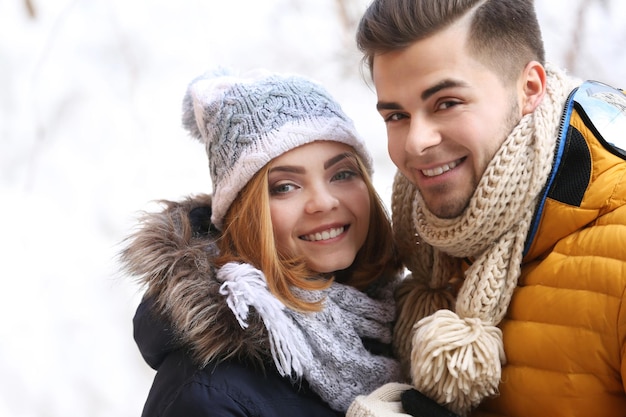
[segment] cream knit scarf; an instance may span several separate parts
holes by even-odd
[[[507,138],[487,168],[465,212],[455,219],[439,219],[425,208],[418,190],[401,175],[397,175],[394,183],[392,204],[394,229],[405,264],[412,274],[404,281],[397,294],[400,311],[394,334],[394,343],[402,361],[410,361],[412,382],[417,389],[457,413],[465,415],[485,397],[496,394],[505,358],[501,331],[497,326],[504,317],[520,275],[524,244],[539,197],[552,167],[561,114],[568,94],[580,83],[551,66],[547,66],[547,94],[537,109],[524,117]],[[466,257],[473,257],[473,263],[463,274],[459,262]],[[461,284],[456,300],[452,288]]]

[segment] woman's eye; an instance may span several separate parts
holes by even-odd
[[[291,183],[284,183],[282,184],[278,184],[272,187],[271,186],[270,193],[271,195],[284,194],[292,191],[296,189],[295,185]]]
[[[344,170],[346,171],[341,171],[337,173],[333,176],[333,180],[339,181],[346,180],[356,177],[358,174],[357,172],[350,170]]]

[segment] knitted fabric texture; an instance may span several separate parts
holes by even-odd
[[[240,76],[227,69],[218,69],[194,79],[189,85],[183,101],[183,126],[205,146],[209,161],[210,174],[213,187],[213,204],[212,221],[218,229],[222,228],[223,217],[238,193],[259,170],[274,158],[296,147],[319,140],[337,141],[352,146],[362,159],[368,170],[372,174],[372,159],[354,128],[353,123],[323,87],[304,77],[271,73],[261,70],[252,71]]]
[[[417,189],[399,173],[394,180],[392,204],[394,230],[404,262],[411,274],[402,284],[397,293],[400,312],[394,333],[394,341],[399,355],[404,362],[410,362],[412,382],[418,390],[458,414],[465,415],[485,397],[496,394],[505,357],[501,331],[497,326],[505,315],[520,274],[524,244],[539,197],[552,167],[561,114],[568,95],[581,82],[570,78],[553,66],[548,65],[547,94],[534,112],[525,116],[506,139],[488,166],[467,208],[462,215],[454,219],[440,219],[428,211]],[[463,275],[459,260],[465,257],[473,257],[473,262]],[[455,300],[454,288],[461,285]]]
[[[272,354],[277,370],[284,376],[296,379],[304,378],[312,389],[335,410],[345,412],[357,395],[368,394],[381,385],[401,378],[398,362],[392,358],[371,353],[364,347],[363,338],[372,339],[387,344],[391,343],[392,322],[395,316],[395,304],[393,300],[393,282],[377,291],[377,298],[373,298],[355,288],[335,282],[328,289],[317,291],[308,291],[296,289],[297,295],[307,301],[324,300],[321,312],[303,313],[288,309],[269,292],[263,273],[250,265],[230,263],[220,268],[217,277],[222,283],[221,294],[227,297],[228,305],[238,319],[241,326],[245,328],[249,310],[251,306],[262,319],[268,332]]]
[[[412,388],[412,386],[406,384],[393,382],[384,385],[377,389],[369,395],[359,395],[350,406],[345,417],[410,417],[412,414],[405,413],[402,407],[401,398],[402,393]]]

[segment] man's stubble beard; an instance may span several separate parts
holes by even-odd
[[[482,172],[481,177],[473,177],[471,185],[472,192],[470,196],[455,201],[451,201],[449,205],[445,204],[434,211],[426,204],[430,211],[438,217],[444,219],[453,219],[462,215],[469,206],[479,184],[481,179],[494,157],[513,130],[519,123],[522,117],[520,113],[518,101],[516,95],[510,99],[510,109],[505,120],[501,136],[500,146],[497,148]],[[448,185],[442,185],[440,192],[444,194],[448,192]]]

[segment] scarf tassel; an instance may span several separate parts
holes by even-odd
[[[231,262],[224,265],[217,273],[217,277],[222,283],[219,292],[226,297],[226,301],[242,328],[248,328],[247,319],[250,305],[254,308],[262,319],[268,332],[272,356],[278,371],[282,376],[301,377],[304,371],[303,364],[307,359],[304,353],[295,347],[303,345],[299,332],[285,314],[285,306],[269,292],[264,274],[259,270],[248,264],[240,264]]]
[[[461,415],[465,415],[485,397],[496,394],[501,375],[501,365],[505,360],[501,330],[495,326],[487,324],[477,318],[461,318],[455,313],[449,310],[439,310],[434,314],[419,321],[415,326],[411,356],[412,365],[411,370],[413,383],[417,389],[451,410]]]

